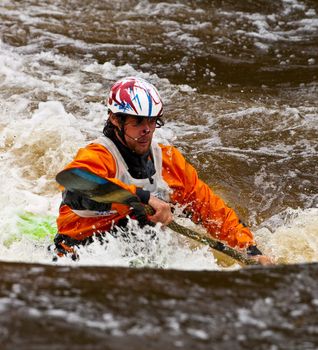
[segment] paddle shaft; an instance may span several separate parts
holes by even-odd
[[[240,263],[244,265],[256,265],[258,264],[255,260],[240,252],[235,249],[230,247],[226,245],[220,241],[211,237],[204,236],[192,230],[181,225],[174,221],[167,225],[171,230],[182,235],[187,237],[201,244],[207,245],[213,249],[223,253],[238,261]],[[154,212],[152,208],[148,204],[145,208],[148,214],[153,214]]]

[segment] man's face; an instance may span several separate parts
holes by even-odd
[[[153,136],[156,126],[156,118],[141,118],[129,116],[126,119],[124,126],[124,130],[125,140],[128,148],[135,152],[136,154],[141,155],[145,154],[150,148]]]

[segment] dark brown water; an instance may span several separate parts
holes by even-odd
[[[252,347],[258,349],[317,349],[318,345],[318,291],[316,287],[317,273],[317,265],[280,267],[263,269],[255,268],[232,272],[185,272],[177,271],[121,269],[95,267],[91,268],[61,268],[36,265],[18,264],[1,264],[2,285],[0,295],[2,349],[153,349],[244,349]]]
[[[1,216],[0,259],[21,263],[1,263],[0,302],[0,342],[5,349],[95,349],[160,349],[164,348],[209,349],[318,349],[317,313],[318,209],[318,126],[317,87],[318,67],[318,2],[313,0],[167,1],[96,1],[74,0],[70,1],[4,0],[0,3],[0,137],[1,162]],[[137,73],[158,86],[165,102],[166,127],[159,136],[177,145],[198,170],[200,177],[227,201],[253,229],[258,243],[264,252],[282,263],[299,263],[303,264],[225,272],[202,271],[140,270],[100,266],[90,267],[68,267],[39,265],[35,263],[50,263],[41,244],[10,245],[16,239],[15,220],[20,210],[56,214],[59,198],[53,177],[73,155],[78,147],[95,138],[102,128],[107,109],[102,105],[111,84],[118,78]],[[95,265],[106,265],[97,259]]]

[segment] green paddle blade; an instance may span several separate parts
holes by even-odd
[[[53,238],[57,231],[56,224],[56,217],[48,215],[44,215],[35,214],[31,212],[25,212],[19,215],[19,218],[17,222],[17,227],[20,234],[36,240],[42,240],[48,237]]]

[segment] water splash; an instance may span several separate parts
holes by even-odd
[[[294,210],[290,208],[278,215],[272,217],[261,225],[264,226],[256,231],[256,239],[264,253],[265,253],[273,257],[279,263],[295,263],[318,262],[318,208],[314,208],[303,210],[300,209]]]

